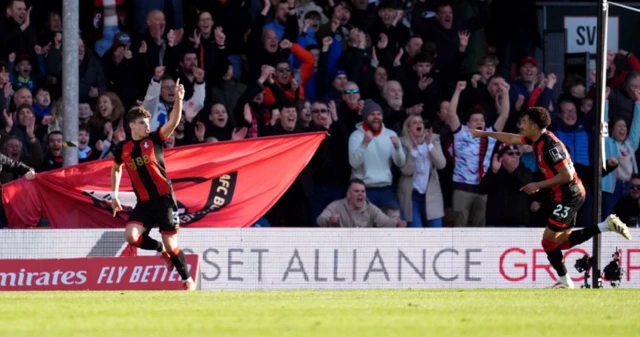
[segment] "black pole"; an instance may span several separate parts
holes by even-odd
[[[601,207],[602,193],[601,189],[602,169],[605,165],[605,157],[602,152],[604,148],[603,143],[606,135],[608,135],[608,126],[607,121],[603,121],[605,103],[606,97],[606,64],[608,48],[607,44],[608,22],[608,0],[598,0],[597,5],[597,35],[596,74],[596,118],[595,129],[596,135],[594,163],[593,200],[594,204],[593,221],[592,225],[597,225],[601,220]],[[601,236],[599,234],[593,237],[593,252],[594,262],[592,276],[592,288],[600,288],[601,268],[600,249],[601,251]]]

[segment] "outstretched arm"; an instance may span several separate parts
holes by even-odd
[[[168,139],[178,125],[181,119],[182,111],[182,105],[184,97],[185,91],[184,86],[180,84],[179,78],[176,82],[175,95],[176,100],[174,104],[173,109],[170,115],[169,121],[161,127],[161,131],[163,139]]]
[[[471,129],[468,131],[472,134],[473,138],[486,137],[490,137],[507,144],[513,144],[517,145],[521,144],[525,144],[522,139],[523,137],[518,134],[507,133],[501,132],[494,132],[479,130]]]

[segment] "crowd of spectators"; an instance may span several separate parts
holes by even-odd
[[[580,225],[591,223],[594,146],[593,78],[569,76],[560,84],[555,74],[544,74],[534,52],[541,46],[535,0],[127,0],[80,0],[79,162],[110,158],[116,145],[128,134],[122,118],[130,106],[141,105],[151,112],[151,128],[155,130],[166,122],[173,105],[176,79],[186,88],[183,120],[165,146],[169,147],[316,131],[329,132],[311,161],[260,223],[276,226],[524,227],[546,225],[550,211],[548,190],[529,196],[518,191],[521,186],[545,178],[538,168],[530,146],[508,146],[489,139],[472,139],[467,130],[478,128],[518,133],[519,111],[537,105],[551,110],[554,120],[551,130],[565,143],[589,195],[578,220]],[[62,167],[62,36],[61,1],[7,0],[6,17],[0,20],[0,107],[0,149],[8,158],[42,172]],[[622,49],[608,54],[608,72],[610,137],[605,141],[607,169],[603,182],[603,217],[615,210],[632,223],[640,211],[640,178],[636,158],[640,137],[640,60]],[[7,166],[0,175],[2,184],[19,178],[24,166]],[[559,85],[561,96],[553,94]]]

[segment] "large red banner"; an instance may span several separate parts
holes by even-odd
[[[271,137],[184,147],[165,150],[165,161],[168,176],[172,181],[180,213],[181,227],[249,227],[266,212],[281,196],[311,159],[326,133],[320,132],[297,135]],[[35,226],[43,215],[48,218],[53,228],[123,228],[128,214],[137,203],[127,174],[123,175],[119,196],[124,211],[112,218],[110,173],[113,161],[108,159],[65,168],[40,174],[32,181],[20,179],[3,186],[2,197],[10,228],[23,228]]]
[[[3,260],[0,264],[0,291],[58,290],[182,290],[181,278],[175,269],[169,273],[159,255],[139,257],[55,259],[34,259]],[[199,255],[185,255],[192,279],[197,281],[197,276],[199,272]]]

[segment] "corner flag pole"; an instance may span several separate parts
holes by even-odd
[[[594,193],[593,200],[594,204],[593,221],[594,226],[601,221],[601,207],[602,193],[601,188],[602,168],[606,168],[606,157],[603,152],[605,149],[604,143],[605,139],[608,135],[608,124],[604,117],[606,94],[607,53],[608,13],[609,0],[597,0],[597,38],[596,71],[596,120],[595,129],[597,133],[597,140],[595,143],[595,150],[593,191]],[[600,257],[601,243],[601,235],[599,234],[593,237],[593,256],[595,260],[592,269],[592,288],[600,288],[601,270],[601,261]]]
[[[65,146],[63,149],[63,166],[68,166],[78,164],[78,149],[77,149],[79,129],[79,118],[78,114],[79,96],[79,56],[78,54],[80,33],[79,26],[79,0],[63,0],[63,29],[62,44],[63,66],[62,84],[63,90],[62,98],[64,111],[63,114],[63,138]]]

